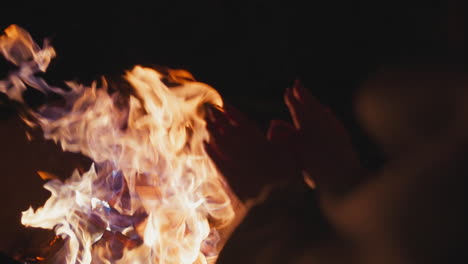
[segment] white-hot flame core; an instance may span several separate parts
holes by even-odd
[[[65,239],[65,244],[60,253],[63,261],[69,264],[84,263],[205,263],[216,256],[219,237],[217,230],[231,223],[235,215],[228,192],[219,174],[204,150],[202,142],[210,137],[205,128],[203,104],[223,105],[218,93],[208,85],[194,81],[189,72],[171,69],[166,75],[149,68],[138,66],[126,74],[126,80],[135,88],[126,105],[117,104],[118,93],[109,94],[105,80],[99,88],[96,82],[89,86],[68,82],[67,89],[52,87],[35,74],[45,70],[56,52],[46,42],[41,49],[25,30],[13,25],[5,30],[6,34],[0,37],[0,53],[19,68],[0,83],[0,90],[14,100],[23,102],[22,94],[28,86],[43,92],[60,94],[65,100],[65,107],[44,106],[37,111],[30,111],[33,122],[42,128],[45,138],[60,143],[64,151],[79,152],[91,158],[95,163],[90,170],[82,175],[76,172],[64,182],[54,179],[47,182],[44,187],[51,192],[51,196],[43,206],[35,211],[31,208],[24,212],[21,220],[24,225],[55,230],[56,234]],[[168,78],[179,85],[170,88],[163,82],[163,78]]]

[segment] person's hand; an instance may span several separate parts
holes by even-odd
[[[350,139],[343,126],[329,110],[320,104],[300,82],[296,81],[293,87],[286,90],[285,97],[285,101],[291,114],[297,133],[292,139],[294,140],[293,145],[302,168],[313,180],[317,186],[318,191],[322,194],[331,195],[340,195],[348,191],[361,179],[364,172],[354,151]]]
[[[274,129],[279,132],[269,133],[270,140],[264,135],[256,125],[237,110],[231,106],[225,106],[223,110],[213,106],[208,106],[207,116],[207,128],[210,134],[210,141],[206,143],[205,148],[219,170],[224,176],[236,195],[243,201],[245,201],[257,198],[269,185],[291,181],[299,181],[301,177],[300,171],[290,153],[286,152],[280,145],[273,142],[276,139],[281,139],[283,136],[280,129]]]

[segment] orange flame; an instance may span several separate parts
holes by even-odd
[[[23,103],[21,93],[29,86],[43,92],[51,92],[61,95],[66,101],[64,108],[45,106],[35,112],[30,111],[33,122],[26,120],[29,125],[40,125],[46,138],[60,143],[64,151],[80,152],[94,160],[95,164],[82,175],[77,171],[68,179],[63,182],[43,172],[39,175],[49,180],[44,186],[52,195],[43,206],[35,211],[31,208],[24,212],[21,220],[23,225],[55,230],[56,234],[64,239],[64,246],[57,257],[57,263],[204,263],[213,262],[219,250],[219,230],[230,225],[236,215],[232,201],[233,197],[205,152],[202,143],[209,138],[204,118],[206,103],[222,106],[222,98],[212,87],[194,80],[190,73],[180,70],[170,70],[166,75],[153,69],[137,66],[124,76],[134,89],[134,94],[129,97],[127,106],[118,105],[119,94],[109,94],[105,80],[100,88],[96,82],[89,86],[67,82],[68,90],[50,86],[35,73],[45,70],[56,52],[46,42],[41,49],[25,30],[13,25],[5,30],[6,34],[0,37],[0,52],[19,68],[0,83],[0,90],[12,99]],[[164,79],[169,79],[178,85],[170,88],[165,84]]]

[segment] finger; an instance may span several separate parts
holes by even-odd
[[[230,153],[232,150],[233,142],[235,142],[235,133],[232,133],[231,129],[222,128],[217,122],[213,122],[209,119],[207,120],[206,121],[206,127],[210,135],[210,144],[214,145],[218,149],[220,153]]]
[[[207,121],[206,119],[206,128],[208,131],[210,135],[210,142],[214,142],[216,143],[222,141],[223,132],[222,134],[222,132],[214,122],[208,119]]]
[[[296,80],[293,85],[293,95],[301,102],[305,105],[315,108],[316,111],[321,110],[324,108],[323,107],[317,99],[312,95],[308,89],[306,89],[302,82],[300,80]]]
[[[291,88],[287,88],[285,92],[284,99],[285,103],[287,106],[291,115],[294,124],[297,129],[299,129],[304,125],[305,121],[306,115],[304,107],[301,102],[297,100],[297,98],[293,95],[292,90]]]
[[[225,103],[224,106],[225,112],[230,119],[238,126],[246,126],[251,124],[250,120],[241,112],[237,109],[231,105],[227,103]]]
[[[313,124],[317,125],[329,123],[336,123],[336,119],[334,115],[324,106],[304,87],[300,81],[296,80],[292,88],[288,90],[286,96],[287,102],[290,104],[289,109],[293,108],[293,111],[290,110],[292,116],[296,120],[300,127],[309,126]]]
[[[231,128],[232,126],[229,121],[226,115],[216,106],[207,103],[206,108],[206,119],[208,120],[215,126],[223,133]]]
[[[293,93],[294,97],[296,97],[298,101],[302,102],[307,109],[309,114],[309,122],[314,122],[318,124],[326,123],[332,125],[334,129],[345,132],[344,127],[340,120],[336,116],[330,108],[322,104],[311,94],[309,90],[305,88],[303,84],[298,80],[296,80],[293,86]]]
[[[296,80],[292,88],[292,93],[295,98],[304,105],[304,106],[310,114],[309,114],[311,118],[317,118],[323,115],[324,116],[327,114],[326,107],[323,106],[311,92],[307,89],[305,87],[300,80]]]

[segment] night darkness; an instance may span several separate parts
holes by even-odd
[[[450,5],[442,1],[381,1],[377,4],[372,1],[340,1],[336,2],[320,1],[309,5],[300,1],[180,1],[118,1],[106,5],[78,2],[54,4],[41,1],[17,1],[2,7],[1,28],[14,23],[28,30],[36,40],[50,39],[58,54],[46,74],[53,80],[78,80],[88,83],[103,76],[116,78],[137,64],[149,66],[158,65],[185,69],[193,73],[196,79],[214,86],[227,101],[247,112],[264,126],[273,118],[288,118],[288,113],[282,101],[284,91],[298,77],[325,104],[330,106],[354,133],[352,97],[360,83],[381,66],[404,64],[421,61],[451,61],[451,47],[449,41]]]
[[[353,106],[353,99],[363,81],[383,67],[426,63],[455,65],[464,69],[466,58],[463,43],[463,9],[459,1],[432,1],[412,0],[374,1],[370,0],[350,1],[247,0],[227,1],[206,0],[196,1],[113,1],[105,4],[98,1],[63,1],[51,4],[46,1],[3,1],[0,8],[0,26],[2,30],[13,23],[27,29],[37,42],[49,38],[58,55],[53,61],[47,73],[47,78],[58,83],[64,79],[88,83],[103,76],[116,79],[137,64],[148,66],[158,65],[189,70],[198,80],[216,88],[227,102],[239,108],[265,129],[271,119],[291,119],[283,102],[284,90],[292,85],[295,79],[301,79],[307,88],[325,105],[329,106],[345,124],[365,165],[371,169],[378,168],[383,160],[383,155],[356,119]],[[25,144],[21,153],[13,154],[15,148],[7,143],[2,158],[27,156],[24,161],[24,174],[34,174],[37,155],[29,153]],[[11,103],[0,95],[0,121],[19,127],[13,120],[15,110]],[[11,67],[2,59],[0,63],[0,77],[4,78]],[[10,224],[20,220],[8,212],[1,219]],[[53,154],[42,154],[46,167],[54,162]],[[33,104],[40,104],[43,97],[33,94],[29,97]],[[32,192],[42,183],[38,180],[24,191]],[[34,143],[32,148],[41,149],[47,143]],[[6,186],[16,186],[15,180],[8,180]],[[19,142],[22,135],[15,135],[13,142]],[[64,160],[73,160],[73,155],[66,154]],[[25,196],[22,203],[36,196]],[[66,170],[57,169],[57,173],[66,173]],[[11,199],[6,193],[1,199]],[[47,197],[45,190],[39,197]],[[39,205],[43,201],[33,201]],[[5,168],[5,172],[14,172]]]

